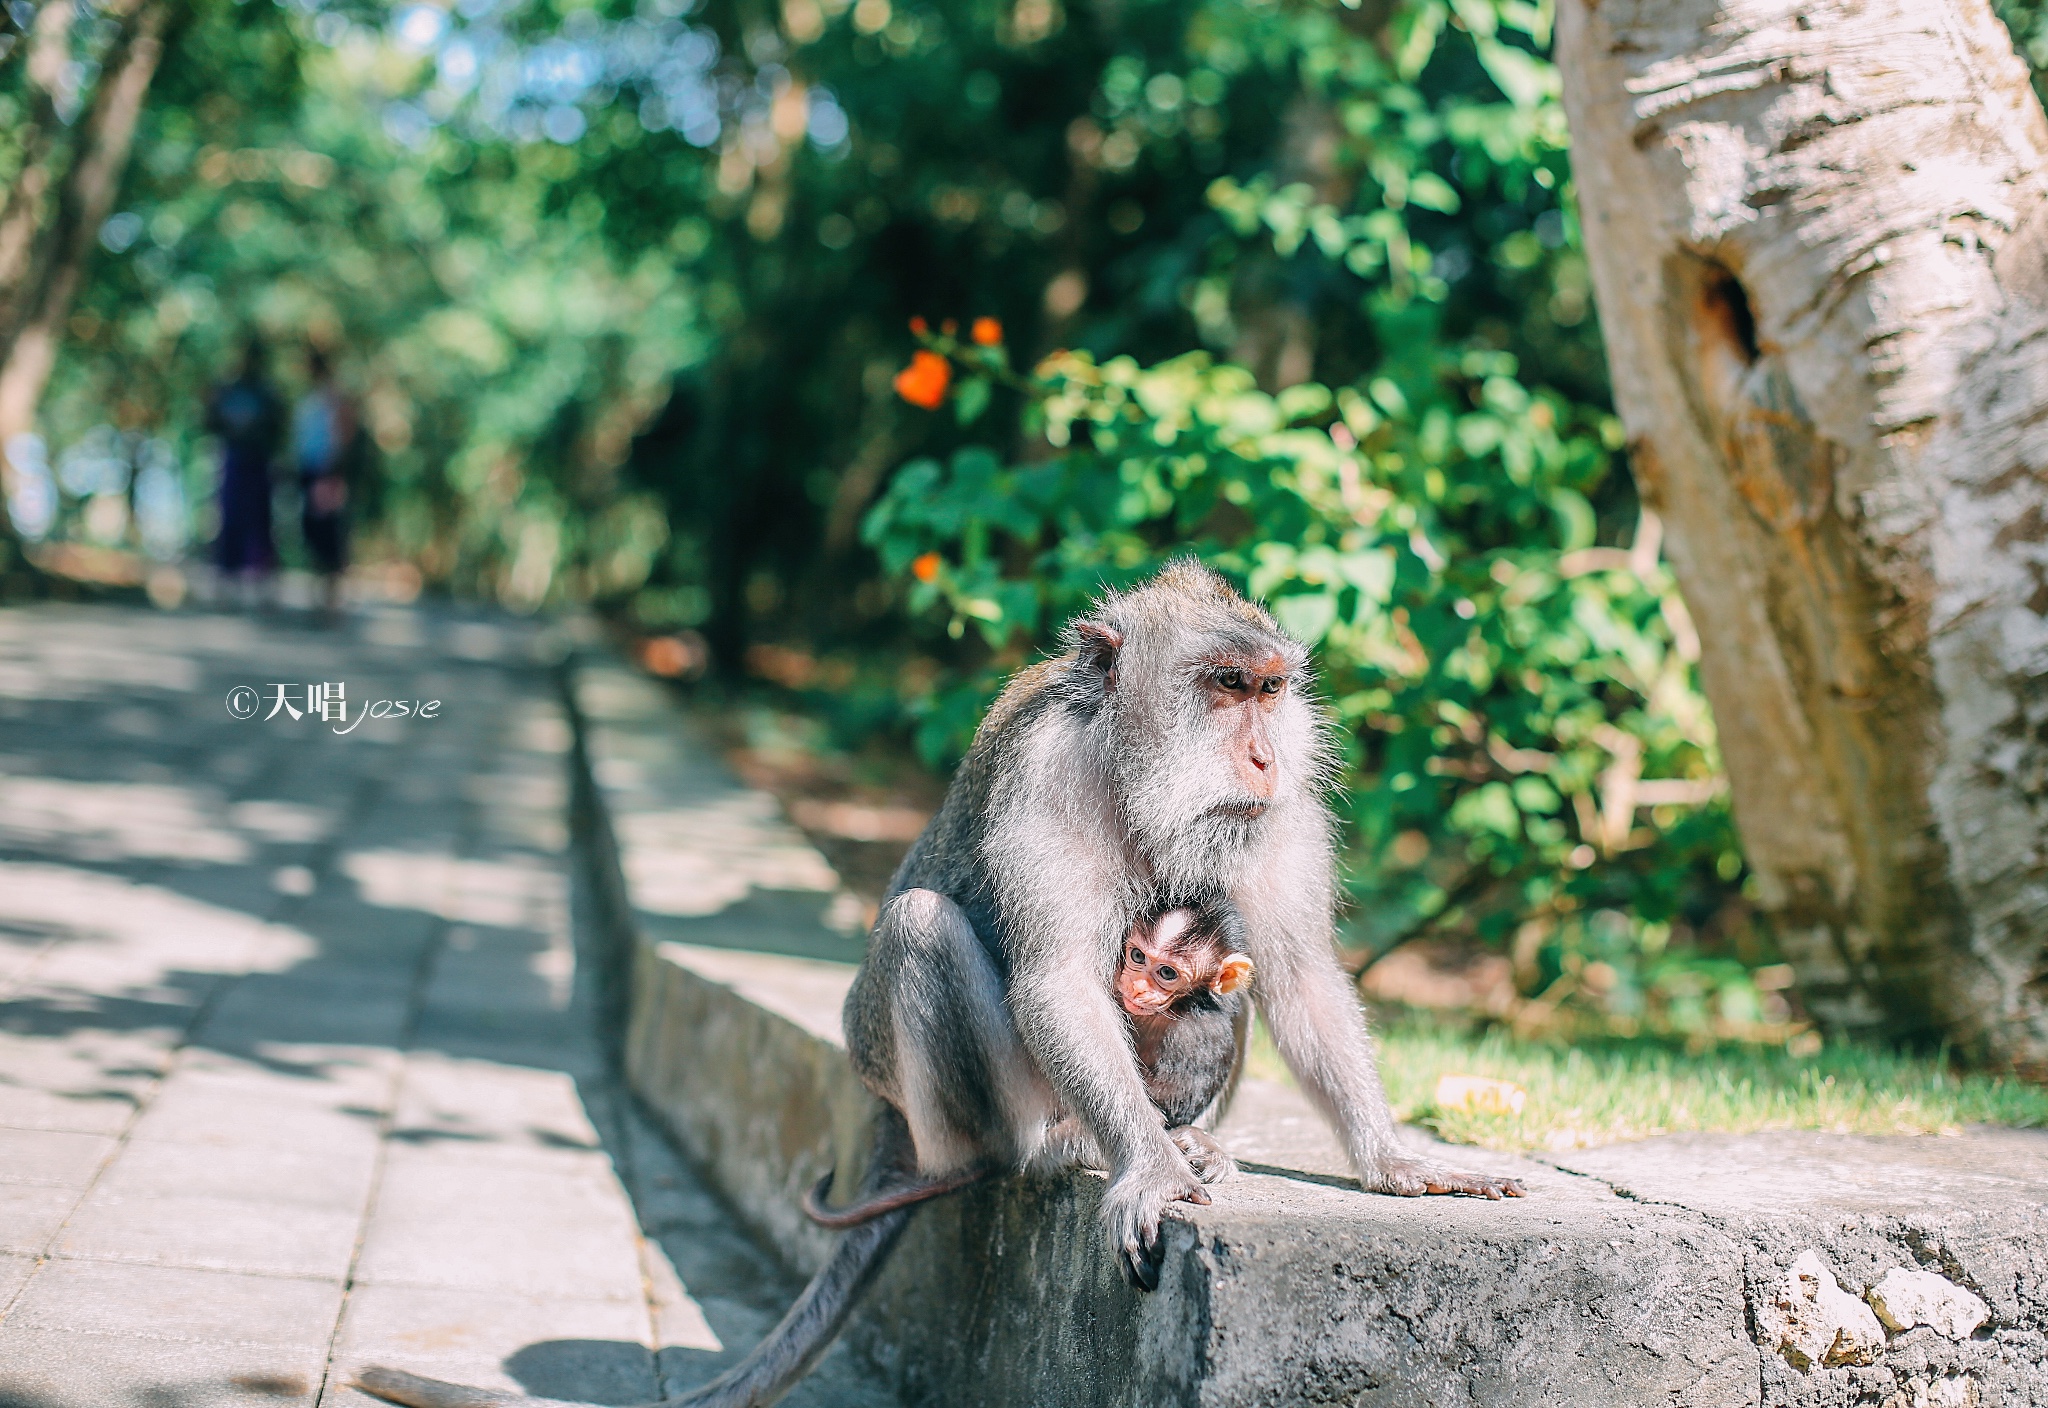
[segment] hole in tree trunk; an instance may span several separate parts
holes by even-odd
[[[1756,315],[1746,290],[1732,269],[1719,262],[1694,255],[1681,255],[1673,270],[1676,309],[1684,320],[1674,330],[1683,340],[1683,358],[1691,364],[1701,408],[1714,435],[1725,435],[1750,407],[1754,387],[1745,389],[1766,359],[1759,344]]]
[[[1698,309],[1703,331],[1740,357],[1744,366],[1754,365],[1760,355],[1754,315],[1745,289],[1733,273],[1718,265],[1711,265],[1701,284]]]

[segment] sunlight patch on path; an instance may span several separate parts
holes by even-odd
[[[0,777],[0,843],[21,848],[50,848],[83,860],[171,859],[238,865],[252,854],[249,840],[219,825],[223,810],[218,799],[198,789],[157,784],[80,782],[42,777]]]
[[[57,974],[90,975],[97,983],[116,982],[119,993],[154,986],[181,972],[223,974],[282,970],[313,955],[317,945],[303,932],[190,898],[160,887],[58,865],[0,862],[0,921],[46,926],[65,934],[64,953],[31,975],[41,985],[61,981]]]

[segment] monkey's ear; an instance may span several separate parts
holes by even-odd
[[[1243,953],[1231,953],[1223,960],[1214,984],[1214,990],[1221,995],[1228,995],[1247,985],[1253,976],[1254,966],[1251,959]]]
[[[1073,622],[1071,626],[1081,665],[1101,671],[1112,684],[1117,653],[1123,644],[1123,634],[1105,622],[1084,618]]]

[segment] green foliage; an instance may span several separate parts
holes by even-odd
[[[1363,392],[1303,384],[1269,397],[1242,371],[1195,353],[1149,368],[1070,353],[1040,366],[1038,412],[1062,456],[1014,467],[977,448],[907,466],[869,518],[866,531],[888,567],[912,574],[911,607],[943,610],[954,634],[976,631],[995,649],[989,670],[952,683],[925,715],[920,742],[937,756],[960,751],[988,694],[1024,643],[1041,644],[1104,583],[1129,582],[1190,547],[1268,602],[1284,628],[1317,647],[1329,706],[1349,747],[1346,796],[1358,941],[1378,950],[1434,920],[1469,921],[1496,938],[1538,915],[1557,932],[1555,982],[1569,954],[1606,965],[1605,999],[1618,1015],[1641,1015],[1642,995],[1617,991],[1628,950],[1657,950],[1719,879],[1713,867],[1733,845],[1719,804],[1711,723],[1692,676],[1693,641],[1677,594],[1650,541],[1631,551],[1596,546],[1588,493],[1611,471],[1612,420],[1522,388],[1508,354],[1470,352],[1408,381],[1376,377]]]
[[[1594,1006],[1620,1024],[1685,1021],[1702,931],[1740,936],[1739,973],[1766,957],[1733,889],[1740,879],[1683,613],[1618,459],[1573,213],[1546,5],[1512,0],[1203,0],[1067,8],[1058,0],[784,0],[775,17],[747,4],[473,3],[454,9],[208,4],[179,35],[139,143],[137,174],[44,415],[55,444],[82,444],[104,421],[178,445],[195,499],[206,487],[196,410],[247,329],[342,349],[381,460],[366,527],[370,553],[413,560],[428,579],[528,608],[558,597],[617,600],[646,629],[703,626],[729,667],[760,637],[902,650],[902,609],[941,628],[907,690],[929,756],[956,755],[994,684],[1094,592],[1191,547],[1236,577],[1316,650],[1345,749],[1352,943],[1371,953],[1424,931],[1518,940],[1533,999]],[[1001,319],[996,343],[927,334],[959,373],[938,415],[905,406],[890,389],[911,315]],[[889,696],[866,686],[843,696],[849,722],[886,716]]]
[[[1346,270],[1383,352],[1367,374],[1337,387],[1306,381],[1268,395],[1247,370],[1196,351],[1155,363],[1060,352],[1019,382],[1028,429],[1060,452],[1016,464],[980,445],[907,465],[867,519],[866,535],[889,570],[910,575],[909,605],[985,642],[984,667],[952,677],[926,705],[918,741],[934,759],[957,755],[992,688],[1102,585],[1128,582],[1191,549],[1268,603],[1283,627],[1317,649],[1328,708],[1344,739],[1353,943],[1375,954],[1420,931],[1464,933],[1522,949],[1530,997],[1594,1007],[1624,1029],[1762,1022],[1766,1009],[1740,961],[1703,969],[1698,930],[1740,918],[1739,858],[1720,791],[1712,722],[1693,673],[1698,645],[1658,548],[1655,516],[1629,515],[1619,427],[1595,396],[1531,377],[1523,362],[1570,366],[1556,349],[1585,333],[1559,315],[1580,256],[1561,190],[1563,136],[1551,70],[1529,46],[1547,40],[1547,13],[1532,6],[1460,4],[1465,43],[1450,45],[1444,5],[1397,6],[1387,45],[1314,22],[1313,7],[1283,36],[1338,114],[1357,177],[1345,207],[1264,173],[1209,188],[1236,233],[1296,262]],[[1520,303],[1546,310],[1513,331],[1485,315]],[[972,375],[986,353],[928,336]],[[1433,253],[1486,241],[1462,272]],[[1526,47],[1502,46],[1510,25]]]
[[[619,594],[646,580],[669,533],[657,503],[623,493],[618,474],[639,424],[665,401],[673,374],[703,350],[695,285],[675,260],[622,253],[572,211],[560,219],[549,210],[584,152],[407,126],[394,114],[432,85],[435,69],[418,47],[331,9],[315,15],[259,5],[200,6],[176,36],[145,123],[124,208],[101,237],[107,253],[72,323],[73,340],[43,411],[54,444],[79,444],[103,423],[164,438],[179,449],[192,501],[205,505],[213,471],[199,432],[204,395],[253,332],[272,344],[272,369],[291,387],[308,343],[339,352],[381,461],[367,509],[368,554],[416,561],[430,579],[529,609],[552,596]]]

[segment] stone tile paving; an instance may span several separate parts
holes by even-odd
[[[383,608],[334,633],[275,618],[75,607],[0,610],[0,1408],[191,1408],[219,1404],[366,1404],[343,1371],[370,1358],[469,1382],[608,1403],[643,1402],[708,1380],[770,1327],[796,1289],[622,1095],[604,1061],[589,965],[578,966],[578,897],[566,830],[568,728],[546,668],[547,632],[530,624]],[[789,1403],[878,1408],[893,1402],[840,1350]],[[343,683],[346,721],[270,712],[280,679],[303,714],[305,685]],[[359,717],[382,699],[443,700],[438,718]],[[258,717],[234,717],[228,691],[256,688]]]

